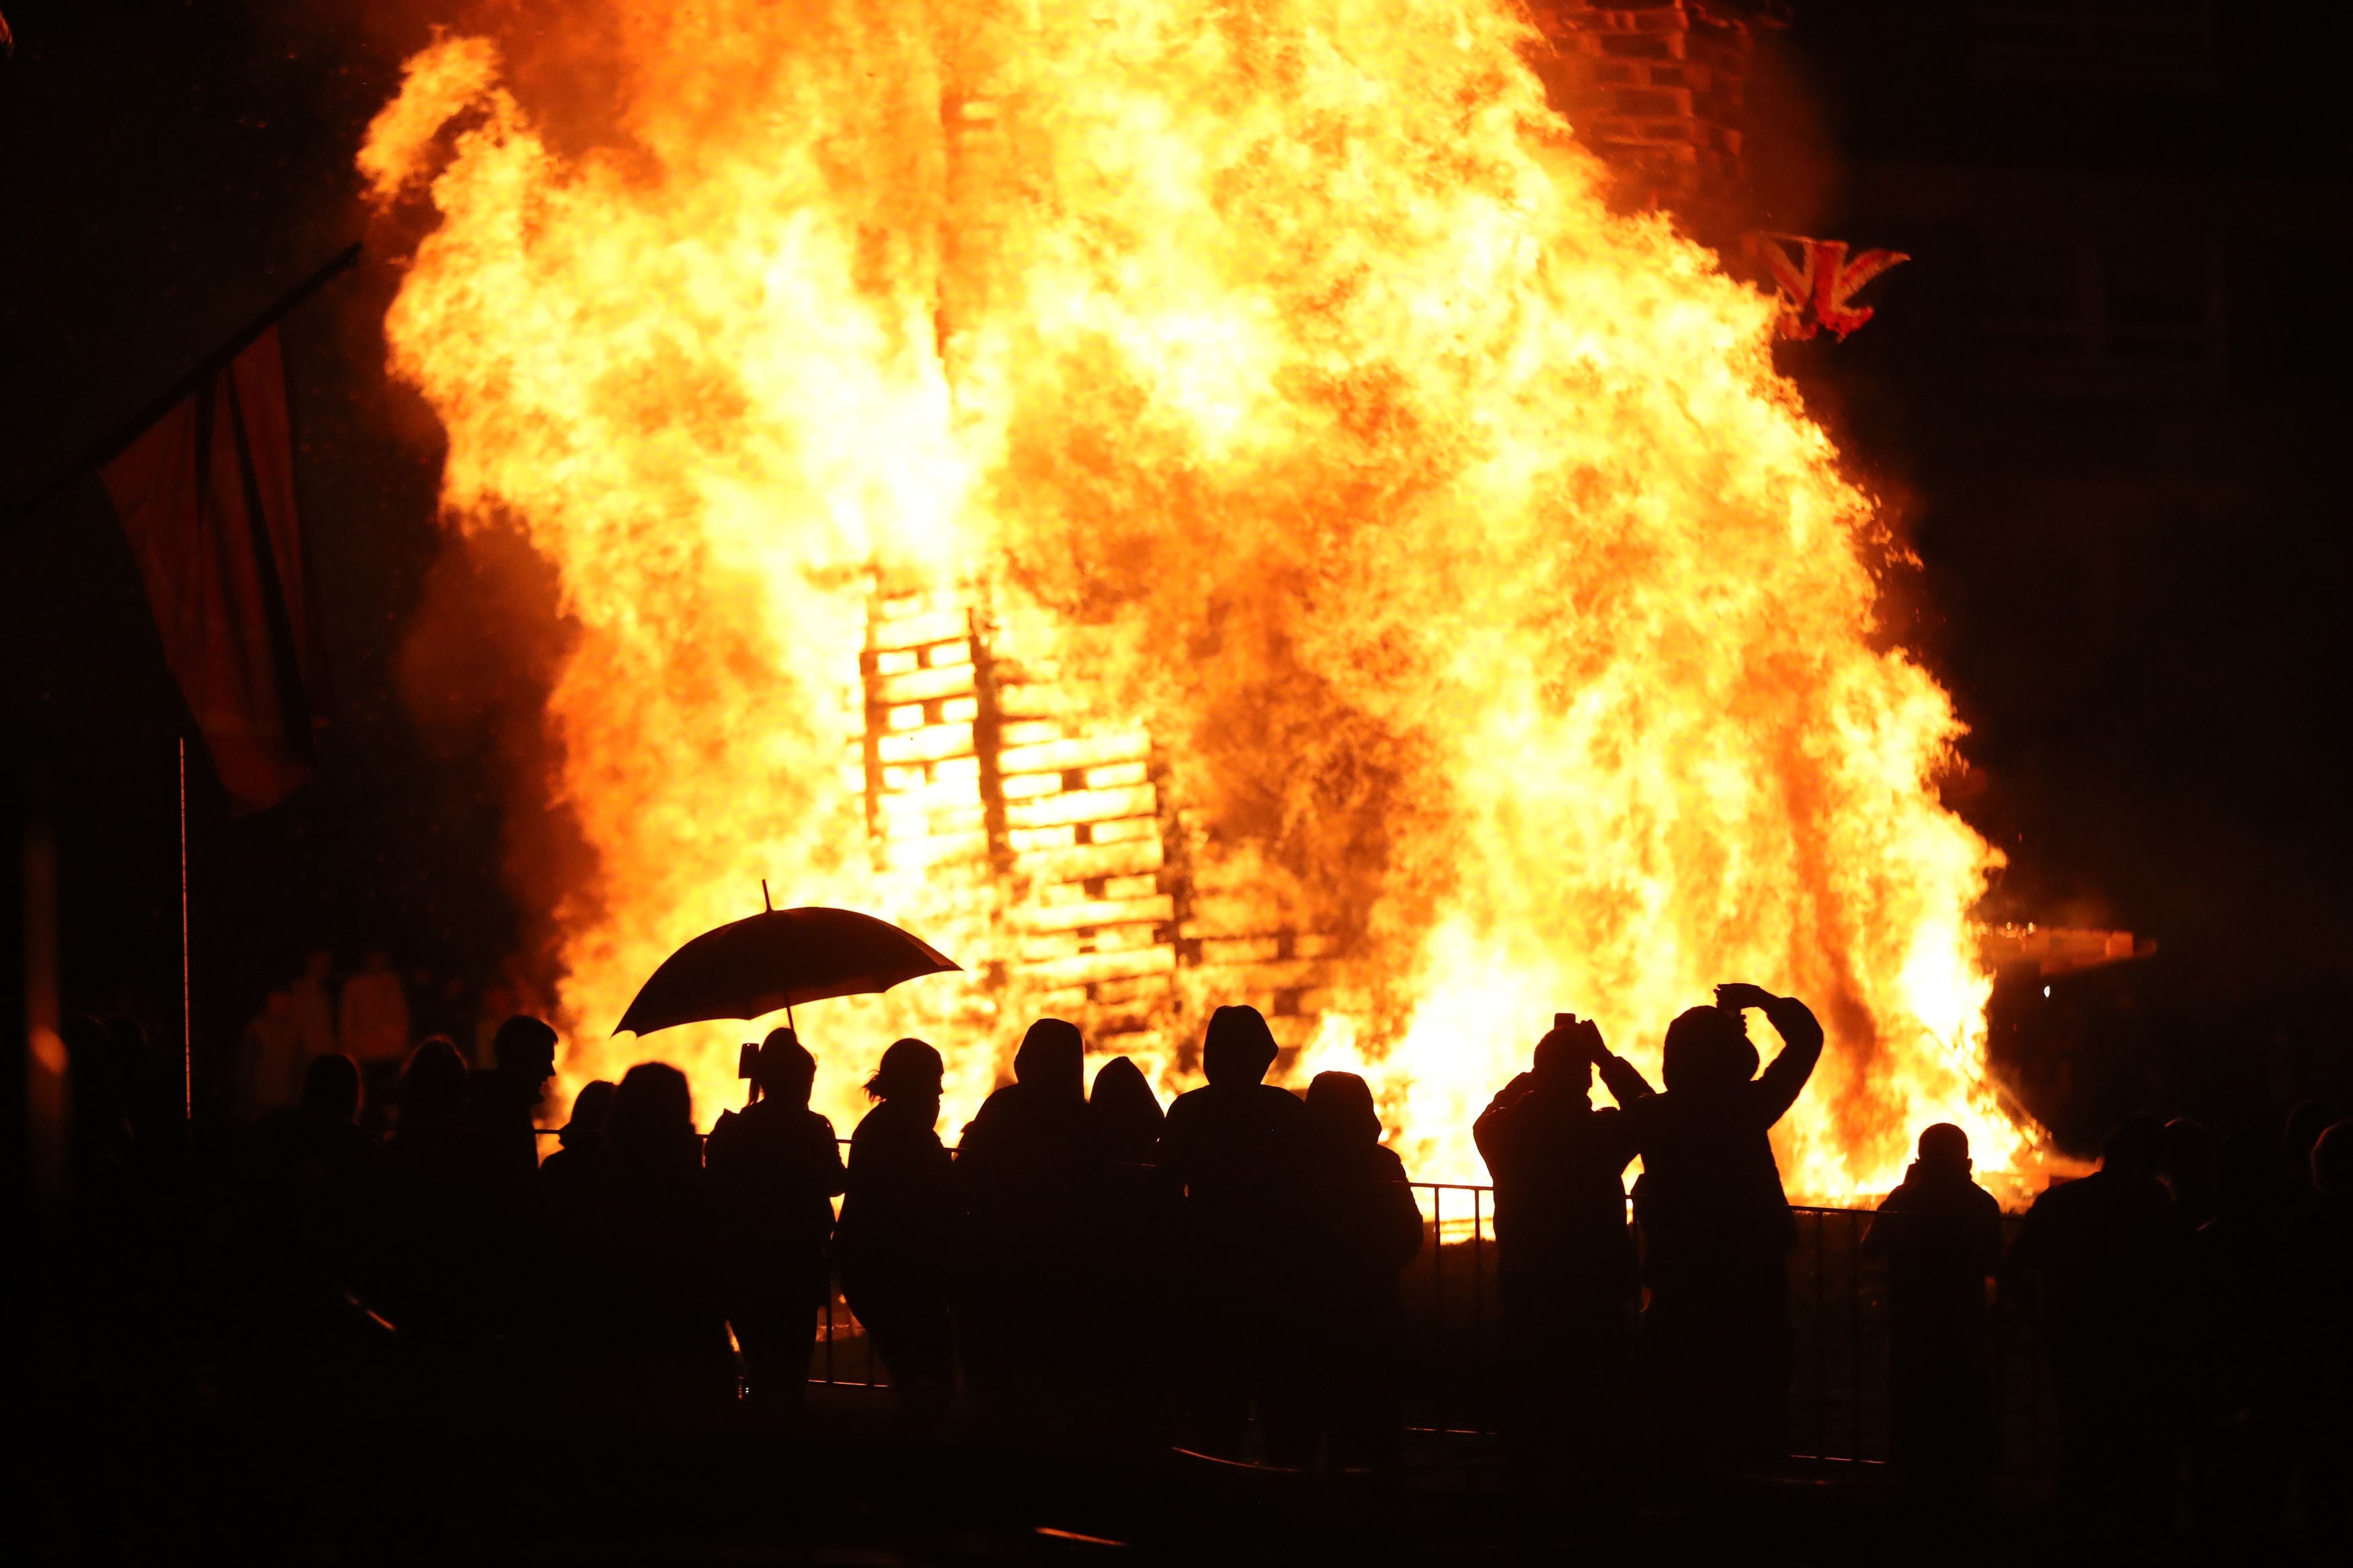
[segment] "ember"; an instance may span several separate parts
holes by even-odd
[[[1061,1009],[1172,1089],[1198,1080],[1193,1051],[1209,1004],[1249,999],[1277,1014],[1290,1080],[1343,1065],[1366,1074],[1418,1177],[1476,1178],[1470,1122],[1559,1007],[1589,1015],[1647,1068],[1666,1021],[1724,979],[1751,979],[1815,1002],[1832,1043],[1779,1149],[1793,1197],[1885,1192],[1926,1123],[1964,1125],[1984,1172],[2021,1163],[2038,1135],[2000,1108],[1981,1060],[1987,977],[1968,914],[1999,856],[1939,804],[1932,783],[1960,731],[1945,693],[1878,624],[1873,571],[1902,553],[1768,357],[1777,307],[1655,216],[1612,216],[1599,172],[1522,61],[1526,25],[1479,0],[1279,0],[1244,12],[1186,1],[944,13],[887,1],[839,12],[717,0],[693,20],[610,5],[621,110],[607,147],[560,153],[487,37],[448,37],[417,58],[361,158],[385,203],[427,193],[439,215],[385,323],[396,370],[427,396],[449,434],[444,505],[453,527],[516,526],[556,566],[577,633],[545,714],[565,759],[560,794],[602,867],[562,913],[568,1085],[654,1053],[607,1032],[654,963],[689,935],[776,902],[864,908],[918,931],[972,971],[803,1019],[822,1060],[818,1107],[848,1126],[862,1071],[893,1033],[928,1034],[947,1054],[949,1121],[969,1117],[1031,1016]],[[700,1026],[659,1043],[692,1072],[706,1117],[733,1089],[738,1028]]]

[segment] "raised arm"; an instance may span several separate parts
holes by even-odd
[[[1820,1057],[1824,1032],[1808,1006],[1794,997],[1773,996],[1757,986],[1741,984],[1718,987],[1718,1005],[1729,1008],[1757,1007],[1763,1012],[1783,1041],[1783,1047],[1758,1078],[1760,1108],[1767,1126],[1778,1121],[1797,1100]]]
[[[1603,1041],[1598,1027],[1588,1020],[1580,1026],[1588,1059],[1593,1063],[1603,1084],[1621,1107],[1630,1107],[1639,1100],[1651,1097],[1656,1092],[1631,1063],[1609,1051]]]

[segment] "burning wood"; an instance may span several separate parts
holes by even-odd
[[[1177,0],[1098,10],[777,9],[722,0],[687,27],[639,6],[609,8],[618,117],[575,153],[581,106],[548,61],[509,85],[494,38],[448,37],[417,58],[361,158],[385,204],[427,195],[438,214],[385,323],[394,362],[448,428],[447,516],[460,530],[511,520],[556,567],[577,632],[545,715],[565,760],[558,795],[602,866],[561,913],[572,1082],[643,1054],[598,1032],[662,952],[733,914],[757,875],[786,902],[862,908],[930,934],[976,971],[970,984],[831,1008],[818,1107],[847,1119],[867,1061],[895,1033],[932,1034],[948,1055],[948,1116],[970,1115],[1029,1016],[1072,1001],[1168,1090],[1195,1080],[1192,1044],[1210,1003],[1256,997],[1283,1018],[1294,1082],[1323,1067],[1363,1070],[1418,1175],[1475,1176],[1471,1121],[1557,1007],[1575,1007],[1649,1061],[1666,1021],[1728,976],[1817,999],[1832,1043],[1780,1146],[1793,1194],[1885,1191],[1924,1123],[1960,1122],[1987,1170],[2019,1158],[2035,1136],[2000,1111],[1982,1068],[1986,972],[1968,915],[1998,858],[1931,788],[1960,731],[1945,693],[1878,624],[1874,573],[1901,552],[1769,359],[1777,307],[1654,216],[1613,216],[1603,175],[1523,61],[1535,37],[1516,10],[1475,0],[1285,0],[1243,12]],[[712,1106],[725,1090],[739,1030],[674,1045]]]

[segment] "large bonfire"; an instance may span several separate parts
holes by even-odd
[[[1658,216],[1612,216],[1599,175],[1522,59],[1535,36],[1500,0],[1127,0],[933,5],[919,0],[608,0],[584,22],[580,72],[618,108],[586,136],[557,68],[509,83],[496,36],[444,36],[416,58],[360,157],[379,197],[438,208],[385,324],[396,370],[430,400],[449,437],[443,506],[454,528],[516,527],[555,568],[573,634],[544,715],[560,755],[560,800],[596,856],[596,875],[560,913],[567,1085],[659,1055],[689,1068],[706,1119],[733,1089],[737,1025],[611,1038],[634,987],[686,937],[776,901],[857,907],[907,923],[971,971],[800,1018],[823,1063],[817,1104],[847,1131],[864,1069],[896,1032],[927,1033],[949,1058],[948,1132],[997,1079],[1027,1015],[1018,909],[1033,892],[1004,862],[881,856],[869,792],[854,766],[860,653],[881,587],[982,605],[1082,722],[1149,732],[1159,789],[1190,826],[1194,868],[1264,902],[1262,927],[1324,933],[1334,974],[1283,1072],[1363,1071],[1417,1176],[1482,1180],[1467,1126],[1559,1008],[1588,1015],[1647,1066],[1667,1020],[1730,978],[1805,996],[1831,1032],[1823,1069],[1778,1136],[1792,1192],[1827,1198],[1886,1189],[1926,1121],[1963,1123],[1985,1169],[2021,1160],[2034,1134],[2002,1112],[1982,1067],[1986,975],[1968,914],[1997,857],[1934,793],[1958,731],[1948,698],[1876,625],[1873,570],[1893,547],[1768,354],[1774,306]],[[1180,1005],[1122,1043],[1169,1092],[1188,1085],[1200,1008]],[[949,758],[913,787],[972,789]]]

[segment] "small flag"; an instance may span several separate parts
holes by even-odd
[[[174,406],[99,470],[132,548],[169,663],[236,810],[246,813],[272,805],[313,777],[312,730],[324,723],[325,672],[295,504],[290,422],[278,337],[272,326]]]
[[[1781,305],[1780,336],[1801,340],[1810,339],[1825,327],[1841,341],[1873,317],[1873,307],[1853,303],[1854,296],[1879,275],[1912,258],[1905,252],[1871,248],[1849,259],[1847,241],[1752,231],[1744,237],[1746,251],[1765,263],[1775,283]]]

